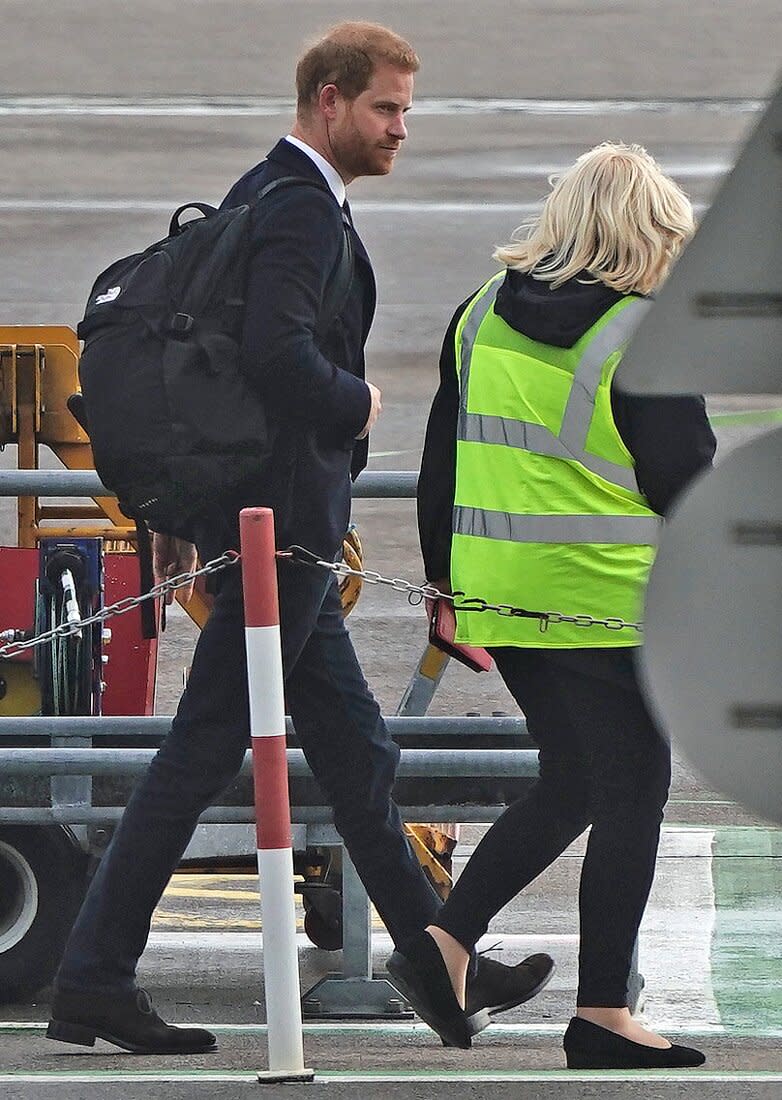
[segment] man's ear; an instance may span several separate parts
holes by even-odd
[[[329,121],[333,121],[336,117],[337,111],[337,101],[340,96],[339,90],[334,83],[323,85],[319,93],[318,104],[321,112]]]

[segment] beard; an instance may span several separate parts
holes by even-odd
[[[336,161],[341,168],[352,177],[381,175],[389,173],[393,166],[394,160],[383,147],[376,143],[368,141],[356,128],[351,128],[339,134],[332,132],[329,136],[331,149]]]

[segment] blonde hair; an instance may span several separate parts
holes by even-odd
[[[299,117],[306,115],[315,104],[322,88],[328,84],[334,84],[347,99],[354,99],[368,88],[378,64],[386,63],[404,72],[413,73],[418,71],[420,63],[417,55],[408,42],[386,27],[374,23],[352,21],[334,25],[317,41],[308,48],[298,61],[296,73],[297,99],[297,113]]]
[[[550,283],[553,289],[582,272],[620,292],[649,293],[664,279],[672,262],[694,231],[692,207],[687,195],[662,170],[641,145],[604,142],[578,158],[562,175],[549,181],[554,185],[539,216],[515,232],[511,242],[495,251],[494,258],[509,267]]]

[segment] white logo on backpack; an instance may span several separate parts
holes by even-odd
[[[95,298],[95,305],[105,304],[114,301],[119,295],[122,289],[120,286],[110,287],[108,291],[103,294],[99,295]]]

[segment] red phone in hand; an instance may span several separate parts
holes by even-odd
[[[426,600],[426,609],[430,619],[429,640],[431,644],[476,672],[489,671],[493,665],[493,660],[487,651],[482,648],[455,642],[456,618],[452,602],[444,598]]]

